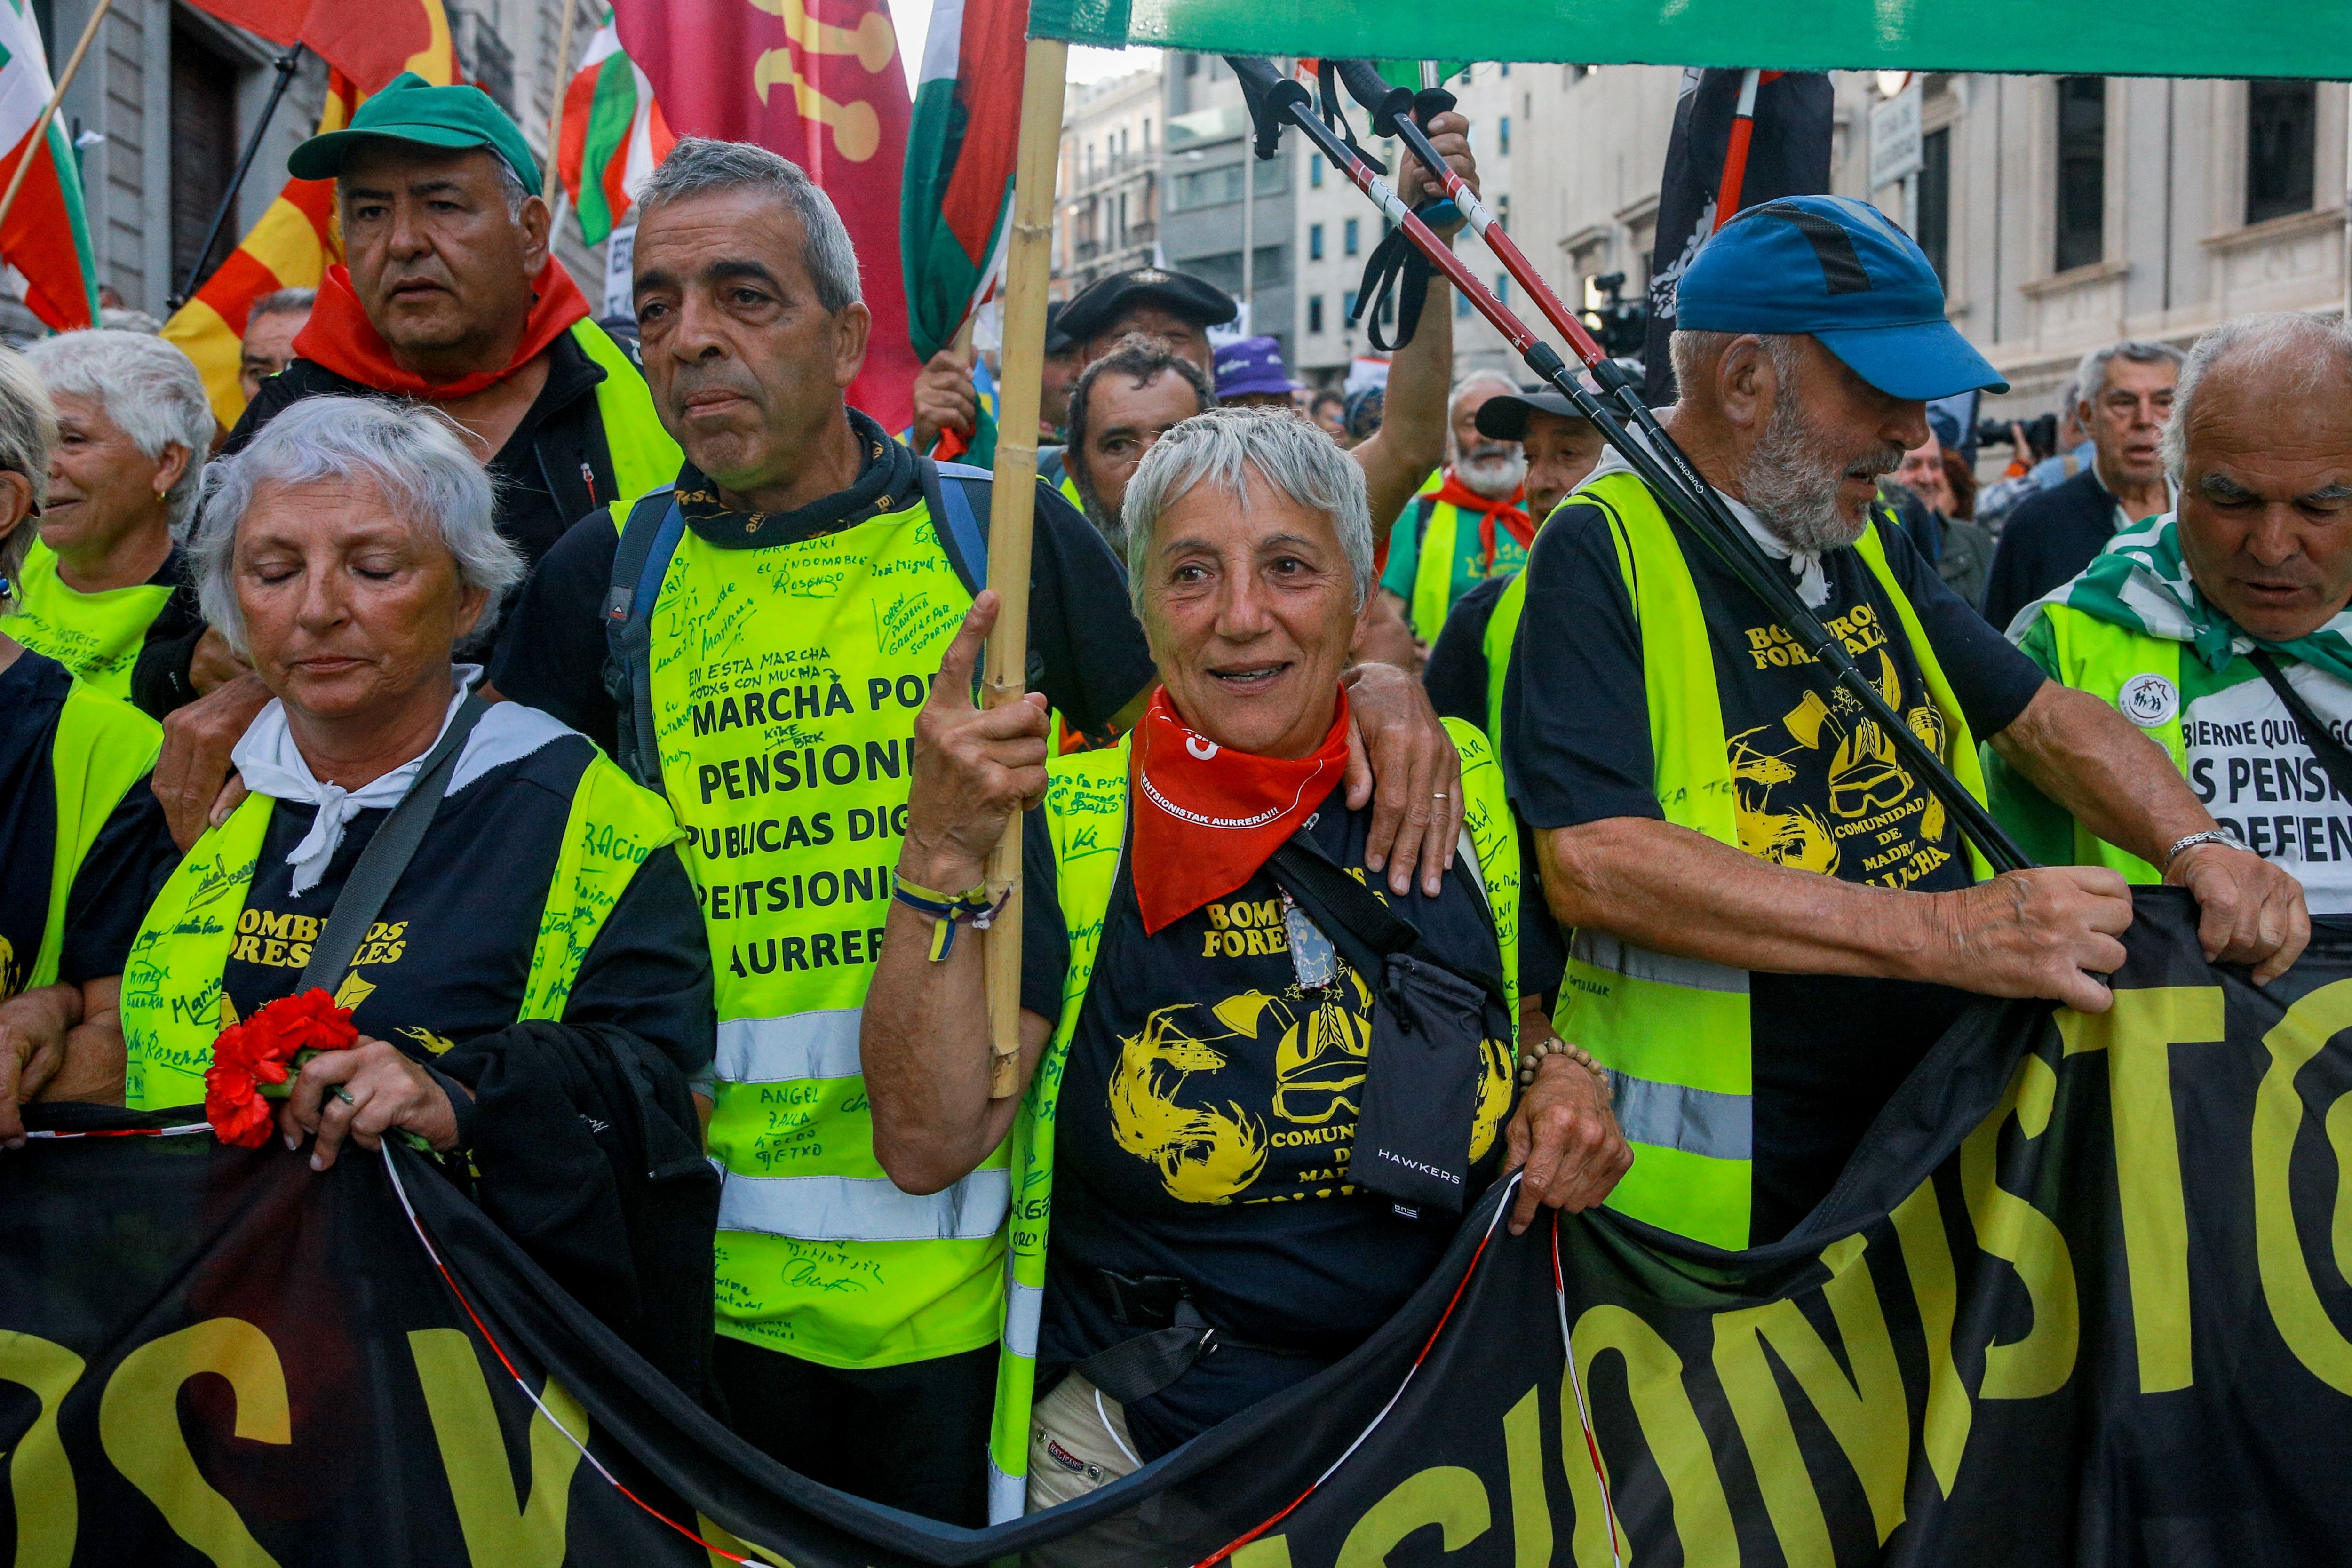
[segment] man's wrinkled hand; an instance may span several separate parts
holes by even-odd
[[[2084,1013],[2104,1012],[2112,1005],[2112,993],[2095,976],[2111,974],[2126,957],[2121,939],[2134,915],[2128,888],[2118,872],[2101,867],[2049,867],[2008,872],[1960,891],[1930,895],[1947,922],[1924,978],[1979,994],[2052,999]]]
[[[943,431],[952,429],[968,437],[975,430],[979,405],[971,366],[949,348],[936,353],[919,373],[913,386],[912,444],[917,454],[928,453]]]
[[[2190,889],[2200,905],[2200,940],[2207,960],[2248,964],[2256,984],[2266,984],[2289,969],[2308,944],[2312,927],[2304,889],[2296,878],[2250,850],[2210,840],[2180,852],[2167,869],[2165,883]]]
[[[1433,146],[1475,194],[1480,190],[1480,178],[1469,140],[1469,121],[1459,112],[1448,111],[1432,117],[1427,128]],[[1408,206],[1417,207],[1425,200],[1444,195],[1443,185],[1430,175],[1409,152],[1402,153],[1396,189]],[[1441,236],[1449,237],[1462,226],[1460,220],[1436,229]]]
[[[1465,816],[1459,754],[1419,681],[1391,665],[1375,663],[1354,666],[1345,674],[1349,701],[1349,760],[1344,784],[1349,809],[1373,805],[1364,862],[1369,871],[1387,869],[1390,890],[1399,897],[1411,892],[1417,865],[1424,895],[1434,898],[1441,892],[1443,874],[1455,854]]]
[[[257,677],[248,672],[168,715],[163,721],[164,741],[151,784],[163,806],[173,839],[184,854],[216,818],[230,780],[232,750],[272,697]]]
[[[1512,1235],[1524,1234],[1542,1205],[1577,1213],[1601,1205],[1630,1168],[1633,1156],[1615,1120],[1603,1080],[1570,1056],[1545,1055],[1507,1131],[1505,1174],[1525,1170],[1508,1224]]]

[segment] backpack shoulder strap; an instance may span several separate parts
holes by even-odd
[[[661,489],[645,496],[633,505],[622,528],[604,610],[608,648],[604,675],[605,689],[617,707],[616,760],[638,783],[660,794],[661,769],[650,694],[650,618],[662,582],[682,538],[685,524],[672,490]]]
[[[939,536],[961,583],[974,597],[987,585],[989,506],[993,477],[988,470],[968,465],[918,459],[923,496]]]

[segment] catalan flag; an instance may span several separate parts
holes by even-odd
[[[167,322],[163,335],[190,355],[203,377],[216,417],[225,429],[233,426],[246,406],[237,374],[242,335],[251,302],[281,288],[318,286],[329,265],[342,259],[335,222],[332,182],[289,179],[234,252]],[[318,128],[321,133],[344,128],[360,101],[404,70],[414,70],[438,86],[459,80],[443,0],[407,0],[349,9],[318,0],[201,0],[202,8],[282,44],[299,42],[315,48],[331,65],[328,99]],[[354,11],[365,12],[369,26],[356,29],[349,25]]]
[[[591,42],[565,92],[558,160],[558,174],[571,199],[583,243],[593,246],[604,241],[634,204],[637,192],[677,142],[655,100],[650,81],[625,52],[608,8],[604,23]]]

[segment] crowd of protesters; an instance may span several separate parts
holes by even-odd
[[[2066,395],[2064,444],[1979,491],[1969,433],[1929,404],[2006,385],[1951,326],[1925,255],[1864,204],[1798,196],[1727,224],[1682,276],[1668,434],[1949,778],[1924,774],[1562,395],[1486,372],[1450,385],[1452,304],[1441,277],[1377,395],[1307,392],[1267,337],[1213,343],[1234,302],[1198,278],[1149,268],[1098,280],[1050,318],[1023,701],[973,700],[987,633],[988,476],[937,460],[979,422],[971,363],[951,349],[924,366],[902,434],[847,403],[872,328],[847,231],[801,169],[751,144],[681,140],[638,197],[632,344],[602,328],[550,250],[551,213],[521,132],[481,91],[402,79],[291,157],[294,174],[333,181],[347,264],[253,306],[243,351],[245,413],[223,437],[192,364],[150,332],[102,327],[0,358],[0,1140],[21,1145],[28,1104],[82,1100],[185,1118],[222,1029],[316,985],[359,1037],[305,1063],[273,1127],[320,1173],[404,1132],[497,1216],[552,1215],[518,1237],[552,1278],[759,1448],[821,1483],[972,1526],[1102,1487],[1349,1353],[1432,1273],[1466,1205],[1516,1177],[1507,1224],[1601,1205],[1730,1249],[1800,1228],[1891,1095],[1973,995],[2104,1008],[2139,882],[2192,893],[2207,954],[2275,979],[2324,918],[2352,915],[2351,331],[2311,316],[2247,318],[2179,348],[2128,341],[2087,354]],[[1018,1058],[993,1061],[978,928],[1003,907],[988,858],[1024,813]],[[1950,788],[1987,800],[2039,866],[1992,877],[1958,829]],[[1475,183],[1466,122],[1435,121],[1436,151]],[[1402,1017],[1444,1049],[1380,1049]],[[1826,231],[1870,287],[1824,275]]]

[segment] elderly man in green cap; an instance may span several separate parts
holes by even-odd
[[[288,168],[299,178],[334,179],[347,264],[329,268],[290,365],[264,383],[223,448],[233,454],[283,409],[310,395],[363,395],[429,401],[466,428],[498,485],[498,527],[534,564],[572,521],[612,501],[669,484],[681,461],[630,354],[591,319],[590,304],[551,252],[552,216],[522,132],[482,90],[469,86],[434,87],[409,72],[365,101],[344,130],[313,137],[294,150]],[[268,697],[211,633],[152,645],[142,657],[139,689],[176,698],[155,785],[183,845],[199,833],[226,776],[229,750]]]

